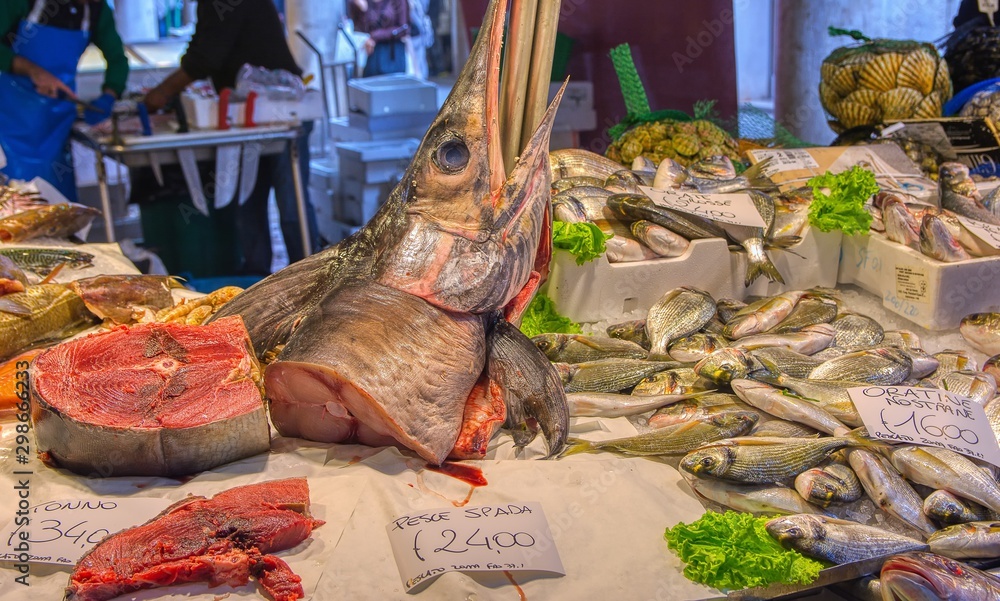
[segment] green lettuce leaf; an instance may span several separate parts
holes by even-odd
[[[588,222],[570,223],[555,220],[552,225],[553,235],[553,248],[565,250],[576,257],[576,263],[580,265],[597,258],[604,254],[606,250],[605,242],[610,236],[606,235],[595,224]]]
[[[835,175],[828,172],[810,179],[807,184],[812,187],[814,197],[809,209],[809,223],[823,232],[828,232],[836,229],[848,234],[867,233],[873,219],[864,206],[868,198],[879,191],[874,175],[869,171],[855,164],[851,169]],[[825,194],[823,189],[829,189],[829,195]]]
[[[520,329],[528,338],[545,333],[566,333],[575,334],[582,333],[581,327],[571,320],[557,313],[554,303],[549,297],[543,294],[537,294],[528,306],[522,319]]]
[[[708,512],[691,524],[680,523],[675,527],[666,529],[664,537],[668,545],[685,563],[684,575],[691,580],[725,591],[768,585],[777,582],[789,584],[809,584],[817,578],[824,565],[793,550],[786,550],[766,532],[765,525],[771,518],[764,517],[758,518],[742,512],[727,511],[723,514]]]

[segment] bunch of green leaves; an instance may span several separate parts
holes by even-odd
[[[570,319],[561,315],[556,311],[554,303],[551,298],[543,294],[537,294],[528,306],[523,316],[520,327],[521,331],[529,338],[544,333],[564,333],[575,334],[582,333],[581,327]]]
[[[860,234],[868,231],[872,221],[872,217],[864,206],[868,198],[878,192],[879,188],[873,173],[855,164],[851,169],[835,175],[829,172],[812,178],[806,183],[813,189],[813,199],[809,209],[809,223],[823,232],[828,232],[836,229],[848,234]]]
[[[581,265],[602,256],[606,251],[605,242],[610,236],[601,231],[597,225],[588,222],[568,223],[554,220],[552,229],[553,237],[553,248],[564,250],[576,257],[576,264]]]

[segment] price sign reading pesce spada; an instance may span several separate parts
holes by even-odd
[[[702,194],[694,192],[675,190],[662,190],[641,186],[640,190],[656,204],[668,208],[710,220],[729,224],[764,228],[765,224],[748,194],[743,193],[721,194]]]
[[[963,216],[958,216],[959,221],[975,235],[994,248],[1000,249],[1000,226],[990,224],[976,220],[973,220]]]
[[[129,527],[143,523],[154,517],[174,502],[167,499],[155,498],[125,498],[121,499],[61,500],[50,501],[33,506],[14,518],[0,533],[0,560],[73,565],[90,549],[108,535]],[[21,558],[21,554],[27,554],[27,558]]]
[[[442,573],[455,571],[471,572],[492,571],[542,571],[565,575],[564,570],[541,506],[537,501],[502,505],[436,509],[400,516],[387,525],[386,529],[403,584],[407,592],[417,592]]]
[[[938,447],[947,449],[1000,466],[1000,445],[990,425],[983,406],[973,400],[944,390],[901,386],[870,386],[851,388],[848,392],[870,434],[885,441]]]

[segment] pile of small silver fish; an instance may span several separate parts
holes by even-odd
[[[957,262],[979,257],[1000,255],[1000,250],[992,247],[970,230],[959,218],[962,217],[994,225],[1000,225],[1000,186],[983,199],[969,175],[968,168],[959,163],[945,163],[940,167],[941,207],[919,204],[909,204],[894,194],[883,192],[877,195],[869,209],[873,217],[872,230],[883,233],[889,239],[942,262]]]
[[[997,388],[997,356],[982,371],[975,357],[964,351],[926,352],[915,334],[906,330],[887,331],[874,319],[846,310],[837,291],[826,289],[791,291],[746,304],[731,299],[716,299],[696,288],[682,287],[667,292],[642,320],[611,325],[605,335],[542,334],[532,341],[555,365],[563,380],[572,416],[632,417],[642,430],[637,436],[597,442],[570,440],[564,455],[602,450],[624,454],[674,457],[691,490],[707,504],[760,514],[779,514],[767,529],[781,544],[832,564],[925,549],[956,559],[1000,556],[1000,520],[1000,488],[994,467],[948,450],[930,446],[892,445],[868,437],[847,389],[855,387],[904,385],[946,389],[985,404],[994,431],[1000,434],[1000,399]],[[970,318],[963,332],[983,350],[1000,350],[1000,313]]]
[[[738,176],[730,158],[720,155],[701,160],[686,168],[668,157],[657,165],[642,156],[638,157],[630,170],[604,157],[584,150],[567,149],[550,152],[553,213],[554,219],[566,222],[592,222],[612,237],[606,241],[608,261],[613,263],[639,261],[663,257],[676,257],[685,254],[691,240],[709,238],[729,239],[747,253],[748,265],[744,283],[748,286],[763,274],[771,281],[783,282],[782,277],[766,253],[767,248],[785,248],[799,242],[798,236],[806,222],[809,196],[803,193],[772,196],[773,185],[762,174],[766,164],[762,162]],[[722,224],[658,205],[643,193],[639,186],[648,186],[663,190],[685,190],[701,193],[724,193],[747,191],[766,224],[764,228]]]

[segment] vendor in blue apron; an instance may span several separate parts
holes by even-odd
[[[75,180],[67,143],[72,123],[77,118],[76,76],[79,59],[89,44],[94,43],[103,54],[107,64],[102,96],[89,102],[100,111],[86,111],[85,120],[96,123],[108,117],[115,100],[124,90],[129,68],[121,39],[115,28],[114,15],[105,0],[1,0],[0,6],[0,145],[7,163],[0,171],[10,178],[27,181],[40,177],[53,185],[70,200],[76,199]]]

